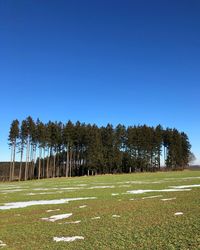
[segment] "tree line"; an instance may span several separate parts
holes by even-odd
[[[9,146],[11,150],[11,156],[9,172],[9,180],[26,180],[36,178],[64,177],[79,176],[89,174],[122,173],[141,171],[155,171],[160,169],[161,165],[161,155],[163,151],[165,168],[176,169],[183,168],[188,165],[191,146],[188,137],[184,132],[180,132],[176,129],[163,129],[161,125],[155,127],[151,127],[146,125],[130,126],[126,127],[120,124],[115,127],[111,124],[99,127],[94,124],[85,124],[78,121],[74,124],[70,120],[65,123],[48,121],[48,123],[44,123],[38,119],[35,121],[29,116],[20,123],[17,119],[12,121],[9,133]],[[15,172],[16,162],[16,154],[19,155],[18,169],[17,177]]]

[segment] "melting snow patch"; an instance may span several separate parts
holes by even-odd
[[[110,188],[114,188],[116,186],[94,186],[87,189],[103,189]]]
[[[18,208],[22,208],[35,205],[43,205],[58,204],[69,203],[67,202],[74,201],[85,200],[96,199],[96,197],[81,197],[79,198],[66,198],[54,200],[41,200],[29,201],[17,202],[5,203],[5,205],[4,206],[0,206],[0,210],[4,210]]]
[[[100,219],[100,217],[99,217],[94,217],[90,219],[95,220]]]
[[[84,237],[82,236],[74,236],[72,237],[53,237],[53,240],[57,242],[63,241],[66,242],[71,242],[77,240],[84,240]]]
[[[129,194],[141,194],[151,192],[170,192],[185,191],[189,191],[192,189],[178,189],[172,188],[174,189],[169,189],[155,190],[131,190],[126,192]]]
[[[154,196],[142,197],[142,199],[150,199],[155,198],[162,197],[162,195],[156,195],[158,196]]]
[[[179,215],[183,215],[183,213],[181,212],[177,212],[173,214],[176,216]]]
[[[119,215],[112,215],[113,218],[118,218],[122,216]]]
[[[26,195],[34,196],[35,195],[43,195],[52,194],[59,193],[63,193],[63,191],[58,191],[54,192],[48,192],[34,193],[27,193]]]
[[[80,220],[76,221],[66,222],[63,224],[77,224],[81,222]]]
[[[160,200],[165,201],[175,200],[177,198],[174,197],[172,198],[166,198]]]
[[[49,218],[40,218],[43,220],[47,221],[54,222],[58,220],[64,219],[69,217],[72,216],[72,213],[68,213],[70,214],[62,214],[50,216]]]
[[[0,240],[0,247],[5,247],[6,246],[5,242],[4,244],[2,240]]]
[[[79,208],[84,208],[88,206],[86,205],[83,205],[79,206]]]
[[[60,209],[56,209],[52,210],[46,210],[47,213],[56,211],[60,211]]]
[[[15,189],[9,190],[11,189],[7,190],[8,189],[4,190],[1,190],[0,193],[11,193],[24,191],[26,189]]]
[[[114,196],[118,196],[120,194],[118,193],[113,193],[110,195]]]
[[[172,188],[178,189],[182,189],[196,187],[200,187],[200,184],[195,184],[191,185],[187,185],[177,186],[172,186]]]

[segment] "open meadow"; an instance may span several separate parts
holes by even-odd
[[[40,249],[84,249],[88,250],[111,249],[137,249],[168,250],[179,249],[183,250],[200,249],[200,171],[186,171],[180,172],[168,172],[133,174],[112,175],[66,178],[60,178],[28,181],[24,182],[0,183],[0,248],[17,250]]]

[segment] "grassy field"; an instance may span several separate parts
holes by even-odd
[[[32,249],[77,249],[95,250],[104,249],[150,249],[155,250],[170,249],[179,249],[183,250],[200,249],[200,171],[185,171],[183,172],[151,173],[137,174],[111,175],[88,177],[66,178],[30,181],[25,182],[3,183],[0,184],[0,241],[1,239],[0,248],[7,249],[27,250]],[[54,237],[71,237],[73,236],[80,236],[84,238],[71,242],[59,242],[53,241]],[[26,201],[37,201],[41,204],[41,200],[49,201],[49,203],[62,203],[60,204],[32,205],[28,203],[18,203]],[[52,221],[47,220],[57,218],[52,216],[62,214],[70,214],[68,218]],[[79,200],[72,200],[67,202],[67,198],[82,198]],[[6,204],[6,203],[18,202],[14,204]],[[89,197],[83,201],[84,197]]]

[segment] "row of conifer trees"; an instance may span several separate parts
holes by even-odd
[[[20,123],[16,118],[11,124],[9,135],[9,144],[11,151],[11,155],[9,179],[28,180],[26,179],[55,177],[66,176],[64,177],[79,176],[89,174],[120,173],[124,172],[145,171],[155,171],[160,169],[161,165],[161,154],[163,153],[165,167],[171,169],[184,168],[188,164],[190,152],[190,144],[186,134],[175,129],[163,129],[159,124],[157,127],[141,126],[130,126],[126,127],[120,124],[114,127],[110,124],[100,127],[94,124],[88,124],[77,122],[74,124],[70,121],[64,124],[60,122],[52,122],[44,123],[38,119],[36,122],[29,116]],[[19,159],[19,167],[16,175],[16,158]]]

